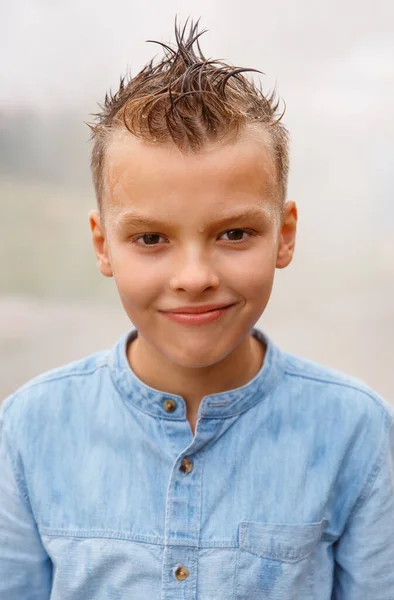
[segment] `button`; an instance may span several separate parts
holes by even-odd
[[[178,581],[182,581],[186,579],[188,577],[189,573],[188,569],[185,567],[181,566],[177,568],[175,572],[175,576]]]
[[[191,460],[186,457],[182,459],[180,469],[183,473],[187,474],[191,472],[193,468],[193,464]]]
[[[163,404],[164,409],[165,411],[170,413],[174,412],[177,406],[175,400],[171,399],[166,399]]]

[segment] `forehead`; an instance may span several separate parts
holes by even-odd
[[[122,212],[132,205],[147,208],[151,206],[160,211],[180,203],[187,203],[191,208],[197,202],[218,210],[222,204],[240,203],[252,201],[274,206],[278,204],[277,194],[278,188],[275,164],[268,134],[261,131],[250,131],[230,141],[219,143],[208,143],[196,152],[183,152],[173,143],[164,144],[141,140],[122,130],[114,133],[107,146],[104,167],[104,189],[103,206],[106,213],[117,213]]]

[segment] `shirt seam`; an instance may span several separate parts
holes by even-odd
[[[170,539],[163,537],[155,537],[140,535],[134,535],[120,532],[104,530],[74,530],[52,529],[43,527],[39,527],[40,535],[50,537],[62,537],[78,539],[94,538],[101,539],[116,539],[124,541],[129,541],[163,546],[181,546],[200,549],[219,548],[239,548],[238,542],[229,540],[207,541],[194,539],[184,540]]]
[[[7,398],[4,402],[3,407],[3,414],[5,415],[9,410],[16,400],[28,393],[33,389],[41,385],[54,382],[65,378],[85,376],[90,375],[100,369],[104,367],[108,367],[107,363],[103,362],[88,370],[84,371],[79,371],[50,376],[42,378],[41,377],[37,380],[26,384],[12,395]]]
[[[362,507],[371,494],[376,480],[383,467],[384,463],[385,448],[387,447],[389,439],[389,434],[394,425],[394,420],[387,417],[384,424],[385,426],[385,433],[378,456],[375,462],[358,498],[355,503],[351,512],[348,518],[349,520],[356,511],[357,510]]]
[[[322,383],[336,385],[346,388],[355,390],[367,396],[372,399],[386,418],[390,418],[390,414],[385,407],[372,391],[369,390],[357,385],[333,379],[328,379],[323,377],[319,377],[308,375],[298,371],[292,371],[285,368],[284,373],[288,375],[319,382]]]
[[[6,439],[7,429],[9,434],[10,432],[9,424],[7,425],[4,420],[6,412],[5,410],[3,416],[3,421],[1,427],[1,432],[3,441],[3,445],[6,457],[8,459],[12,473],[16,483],[18,493],[22,501],[26,504],[28,509],[30,513],[34,516],[33,514],[29,496],[28,496],[26,483],[23,477],[19,476],[19,471],[15,462],[12,450],[12,445],[10,441]]]

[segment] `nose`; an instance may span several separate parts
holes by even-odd
[[[170,280],[170,286],[172,291],[183,291],[187,292],[191,295],[198,295],[210,288],[215,290],[219,285],[219,279],[218,274],[212,263],[212,259],[207,256],[206,253],[193,249],[189,251],[183,251],[181,259],[174,267],[173,273]]]

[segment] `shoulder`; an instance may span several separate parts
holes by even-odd
[[[0,419],[11,428],[30,424],[42,418],[44,412],[48,418],[51,412],[56,412],[65,402],[70,403],[81,398],[81,393],[86,386],[91,386],[93,380],[101,377],[102,372],[106,370],[109,351],[101,351],[78,360],[40,374],[29,381],[4,400],[0,407]]]
[[[363,381],[338,370],[308,359],[283,351],[284,361],[284,373],[287,384],[300,398],[304,398],[310,409],[324,410],[327,417],[335,413],[338,419],[347,420],[356,424],[363,421],[371,427],[378,429],[388,429],[394,425],[394,407],[385,399]]]
[[[305,437],[311,431],[313,440],[318,440],[319,447],[330,448],[330,462],[341,467],[337,479],[338,485],[345,490],[347,497],[342,499],[345,507],[355,502],[355,493],[359,502],[367,495],[382,464],[393,460],[394,428],[394,407],[364,382],[340,371],[289,353],[284,353],[284,378],[287,400],[286,405],[291,419],[302,424]]]

